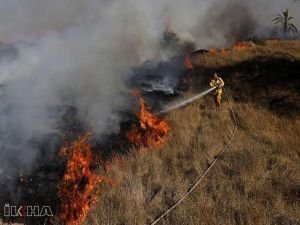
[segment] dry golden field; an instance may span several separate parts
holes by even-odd
[[[192,60],[197,67],[191,74],[191,88],[185,95],[192,95],[207,88],[206,86],[212,72],[217,71],[221,73],[226,83],[232,106],[238,120],[238,128],[232,143],[212,170],[194,192],[158,224],[182,225],[199,224],[221,224],[225,225],[240,224],[268,224],[293,225],[300,224],[300,138],[299,95],[299,77],[300,41],[269,41],[245,50],[230,50],[224,54],[195,55]],[[230,110],[230,102],[225,95],[222,107],[217,110],[210,94],[186,107],[170,112],[166,117],[171,126],[171,131],[167,140],[161,148],[135,152],[127,158],[118,160],[113,163],[107,175],[115,181],[115,185],[102,187],[100,201],[88,217],[85,224],[150,224],[165,210],[181,198],[210,164],[229,139],[234,125]]]

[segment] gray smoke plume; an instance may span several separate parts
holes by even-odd
[[[267,34],[272,26],[273,15],[289,7],[292,15],[299,15],[299,3],[289,0],[256,0],[252,1],[232,0],[221,1],[189,0],[184,1],[176,0],[147,1],[135,0],[50,0],[1,0],[0,9],[0,40],[11,43],[13,54],[1,57],[0,72],[0,177],[30,172],[32,165],[40,156],[39,140],[58,133],[57,126],[64,112],[62,108],[66,105],[71,105],[77,108],[80,121],[87,127],[93,129],[96,136],[118,131],[120,119],[116,111],[129,108],[130,104],[127,97],[129,92],[124,83],[131,69],[150,59],[165,60],[170,56],[160,49],[161,37],[166,25],[166,20],[170,20],[170,25],[182,41],[194,41],[198,48],[216,47],[228,44],[233,40],[256,34]],[[49,158],[53,152],[49,145]],[[296,25],[300,18],[296,18]]]

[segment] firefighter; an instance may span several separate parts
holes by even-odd
[[[217,107],[220,107],[221,105],[222,91],[223,85],[224,87],[224,82],[221,77],[219,77],[217,73],[214,73],[213,78],[210,83],[210,86],[213,87],[217,87],[215,91],[214,92],[214,100]]]

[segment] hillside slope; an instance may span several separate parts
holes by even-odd
[[[238,130],[231,144],[220,160],[204,180],[187,199],[158,224],[190,224],[300,224],[300,131],[299,100],[300,42],[294,41],[288,42],[275,41],[241,51],[231,50],[224,55],[214,54],[192,56],[193,63],[198,67],[190,74],[191,89],[184,95],[191,95],[205,89],[213,71],[218,71],[225,80],[234,111],[238,120]],[[183,108],[173,111],[166,116],[171,125],[171,131],[167,142],[159,149],[153,149],[133,154],[128,159],[115,161],[109,170],[109,176],[115,181],[115,185],[103,187],[101,199],[87,219],[85,224],[149,224],[165,210],[180,198],[206,169],[229,139],[234,125],[230,112],[230,101],[224,96],[223,106],[219,110],[214,106],[211,94]]]

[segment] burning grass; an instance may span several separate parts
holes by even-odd
[[[299,41],[272,41],[267,41],[262,45],[254,44],[251,42],[244,42],[236,44],[232,48],[228,49],[223,49],[219,50],[215,49],[210,49],[208,54],[201,55],[201,54],[194,56],[191,60],[195,68],[204,67],[216,68],[232,66],[239,63],[252,60],[256,58],[263,57],[277,57],[280,52],[281,57],[282,55],[286,55],[286,57],[290,57],[291,55],[296,59],[300,59],[300,45]]]
[[[188,54],[185,58],[184,63],[186,69],[191,70],[194,68],[194,67],[191,61],[191,58]]]
[[[95,174],[91,170],[91,166],[93,162],[93,154],[91,150],[91,145],[89,142],[92,134],[87,133],[71,144],[62,148],[60,152],[61,155],[67,158],[67,164],[65,173],[58,186],[58,193],[61,203],[61,209],[59,217],[66,225],[80,225],[84,220],[91,208],[99,198],[98,194],[95,193],[97,185],[104,181],[105,178]]]
[[[146,102],[145,102],[138,91],[134,93],[137,97],[140,105],[140,109],[136,111],[136,115],[138,119],[138,123],[133,125],[130,131],[126,135],[129,141],[138,147],[149,147],[153,146],[156,147],[160,147],[165,140],[167,135],[170,130],[168,123],[164,120],[153,114],[148,110]]]
[[[108,179],[104,177],[96,174],[91,170],[92,165],[97,157],[92,153],[90,141],[91,137],[91,133],[86,133],[71,144],[66,146],[61,149],[60,154],[68,159],[65,173],[58,186],[58,195],[61,202],[61,206],[59,218],[65,225],[80,225],[82,223],[94,204],[98,201],[100,192],[97,186]],[[142,98],[138,92],[134,93],[138,98],[140,109],[136,111],[138,122],[133,125],[130,131],[129,130],[126,134],[127,139],[137,147],[158,147],[166,140],[166,135],[170,129],[168,123],[150,112],[147,108],[146,102]]]
[[[228,54],[232,53],[232,51],[243,51],[248,50],[256,46],[255,45],[255,44],[251,42],[238,42],[230,48],[225,48],[219,49],[211,48],[209,49],[207,54],[204,55],[209,56],[213,56],[222,57],[227,55]],[[191,70],[194,67],[190,61],[191,66]]]
[[[240,50],[240,51],[249,49],[256,46],[255,45],[255,44],[251,42],[239,42],[233,46],[232,49],[235,50]]]

